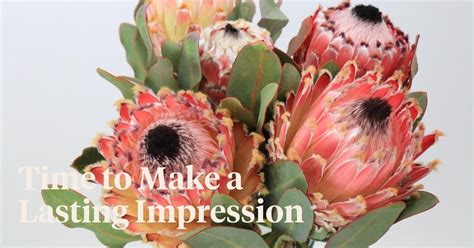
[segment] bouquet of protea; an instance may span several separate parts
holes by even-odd
[[[127,61],[133,69],[134,76],[115,76],[101,69],[97,72],[120,90],[124,99],[117,101],[118,119],[112,123],[113,135],[98,135],[93,147],[86,148],[71,166],[80,172],[91,174],[98,185],[129,179],[130,188],[103,188],[102,203],[107,206],[128,205],[127,215],[122,216],[129,224],[122,230],[106,224],[80,223],[64,223],[70,227],[83,227],[92,230],[104,245],[119,248],[132,241],[140,240],[159,247],[309,247],[317,241],[326,242],[326,247],[367,247],[377,241],[394,223],[429,209],[438,202],[435,196],[422,190],[418,181],[437,167],[437,160],[425,164],[418,161],[419,156],[432,145],[442,133],[438,131],[427,134],[421,121],[427,106],[427,93],[409,91],[418,68],[415,54],[418,38],[411,44],[405,33],[393,25],[389,18],[372,5],[351,6],[348,1],[331,8],[316,7],[314,14],[304,20],[298,33],[291,41],[287,53],[274,46],[288,20],[280,9],[281,1],[260,0],[261,19],[257,24],[251,23],[257,7],[253,1],[227,0],[141,0],[134,12],[136,24],[121,24],[120,39],[125,49]],[[165,223],[141,223],[138,203],[152,206],[203,208],[219,206],[235,206],[240,212],[245,204],[264,209],[294,205],[300,206],[303,221],[291,223],[280,221],[251,222],[233,221],[215,224],[210,215],[186,223],[184,228],[178,228],[173,216],[149,212],[143,214],[169,220]],[[236,172],[241,176],[242,188],[230,190],[224,187],[180,190],[171,190],[140,187],[142,168],[167,174],[186,173],[188,166],[205,176],[212,172],[225,176]],[[44,190],[43,196],[46,203],[52,206],[60,202],[79,201],[84,197],[71,190]],[[123,173],[130,177],[113,177]]]

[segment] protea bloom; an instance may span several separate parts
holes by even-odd
[[[99,136],[97,147],[107,161],[93,165],[88,168],[96,177],[98,183],[103,184],[103,172],[110,168],[115,175],[121,172],[127,173],[132,179],[132,187],[126,190],[114,188],[103,196],[103,202],[109,206],[124,205],[129,207],[126,218],[131,222],[126,230],[134,234],[141,234],[146,241],[155,242],[164,247],[173,247],[180,243],[179,236],[195,228],[210,225],[210,217],[206,216],[207,223],[190,223],[185,225],[186,230],[177,230],[177,223],[137,223],[137,199],[145,199],[148,206],[205,206],[210,204],[212,196],[217,193],[230,195],[243,204],[248,204],[261,185],[260,175],[257,174],[264,159],[257,149],[262,137],[254,133],[248,135],[241,124],[234,124],[226,111],[214,112],[204,94],[180,91],[176,93],[163,87],[156,95],[147,90],[140,90],[136,97],[136,104],[128,101],[119,102],[118,106],[120,117],[114,125],[114,134],[110,136]],[[147,167],[153,176],[158,168],[165,167],[165,173],[180,172],[186,177],[185,165],[193,165],[193,173],[204,173],[217,172],[221,177],[220,187],[216,190],[205,189],[167,190],[159,190],[155,187],[140,188],[141,167]],[[234,171],[241,173],[243,189],[229,192],[226,186],[227,174]],[[171,216],[164,216],[165,220],[170,220]],[[150,216],[145,210],[144,216]]]
[[[373,70],[377,64],[383,68],[384,79],[391,76],[396,69],[404,69],[405,76],[409,77],[411,64],[414,56],[416,45],[410,46],[408,36],[402,31],[393,25],[388,16],[382,14],[379,9],[371,5],[357,5],[351,8],[349,1],[345,1],[338,6],[326,9],[319,7],[309,19],[306,36],[294,38],[290,44],[290,53],[294,53],[295,60],[306,67],[312,65],[320,68],[329,61],[334,61],[340,68],[349,60],[357,61],[359,68],[359,76],[363,75],[366,71]]]
[[[146,14],[149,32],[151,37],[155,52],[157,56],[161,56],[161,45],[163,41],[168,40],[178,43],[182,41],[188,32],[201,30],[215,22],[225,20],[229,14],[233,11],[235,4],[235,0],[147,0],[147,9]]]
[[[201,34],[200,42],[201,64],[203,75],[203,79],[200,85],[200,90],[205,93],[217,104],[225,95],[232,66],[238,54],[244,46],[258,42],[263,42],[269,49],[273,48],[271,37],[269,32],[265,29],[244,20],[231,21],[219,22],[212,26],[205,29]]]
[[[328,72],[321,72],[317,80],[313,85],[315,67],[309,67],[303,75],[302,81],[296,94],[289,94],[286,104],[276,103],[274,121],[270,123],[271,137],[267,146],[272,160],[288,159],[298,163],[308,181],[308,194],[314,204],[316,224],[324,227],[333,232],[367,212],[393,202],[404,200],[416,192],[420,186],[414,184],[435,168],[437,160],[425,165],[414,162],[425,150],[433,144],[441,132],[437,132],[425,136],[423,123],[413,127],[415,120],[420,117],[421,109],[417,102],[407,96],[407,92],[402,86],[401,75],[399,71],[386,80],[382,80],[381,73],[372,71],[357,79],[357,67],[355,62],[349,61],[331,82]]]

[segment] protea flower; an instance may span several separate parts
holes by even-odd
[[[205,29],[201,34],[200,42],[201,64],[203,75],[203,79],[200,85],[200,90],[205,93],[217,104],[225,95],[232,66],[239,52],[247,45],[262,41],[269,49],[273,48],[271,37],[269,32],[265,29],[241,19],[236,21],[231,21],[219,22],[212,26]]]
[[[226,110],[214,112],[204,94],[181,91],[177,93],[163,87],[156,95],[147,90],[139,90],[136,97],[136,105],[129,101],[118,102],[120,117],[114,125],[114,136],[99,136],[96,146],[107,162],[93,165],[88,168],[96,177],[98,183],[103,184],[103,171],[110,169],[116,174],[122,172],[129,174],[132,179],[132,187],[126,190],[114,188],[103,196],[103,202],[109,206],[124,205],[129,207],[126,218],[131,222],[126,230],[134,234],[141,234],[146,241],[155,242],[161,247],[173,247],[180,243],[179,237],[184,233],[198,227],[210,226],[210,217],[206,216],[207,223],[190,223],[185,225],[186,230],[177,230],[177,223],[137,223],[137,199],[145,199],[148,206],[179,206],[183,205],[196,207],[210,205],[211,197],[217,193],[229,195],[243,204],[249,204],[254,194],[260,189],[261,177],[257,174],[264,159],[257,149],[262,137],[254,133],[247,135],[243,125],[238,123],[234,125]],[[165,174],[180,172],[186,177],[185,165],[193,165],[193,173],[204,173],[217,172],[221,177],[220,187],[216,190],[207,189],[159,190],[155,187],[140,189],[141,167],[147,167],[153,176],[157,169],[164,167]],[[243,189],[230,191],[226,186],[227,174],[234,171],[241,173]],[[170,220],[171,216],[164,216],[165,220]],[[150,214],[145,211],[144,216]]]
[[[154,49],[157,56],[161,56],[161,45],[163,41],[168,40],[179,43],[183,40],[188,32],[195,31],[199,31],[205,28],[215,22],[225,20],[235,7],[235,0],[147,0],[147,9],[146,14],[149,32],[151,37]]]
[[[359,68],[359,77],[367,71],[372,70],[378,65],[382,66],[384,78],[391,76],[396,69],[403,69],[406,77],[410,76],[410,68],[415,52],[416,44],[410,46],[408,36],[402,31],[393,25],[388,16],[382,14],[379,9],[371,5],[358,5],[351,7],[349,1],[345,1],[338,6],[326,9],[319,7],[306,25],[308,25],[306,35],[308,36],[295,37],[290,44],[290,53],[294,53],[295,60],[306,67],[312,65],[320,68],[329,61],[334,61],[340,68],[349,60],[357,61]]]
[[[367,212],[394,202],[404,200],[414,194],[420,188],[414,184],[434,169],[438,161],[423,165],[414,161],[443,134],[438,131],[425,136],[423,123],[413,127],[415,120],[420,117],[421,109],[417,102],[407,96],[407,92],[402,86],[402,74],[399,70],[391,77],[383,81],[380,71],[371,71],[360,78],[356,78],[357,68],[355,61],[349,61],[331,82],[328,72],[320,73],[317,81],[313,84],[315,68],[311,66],[303,74],[302,81],[296,94],[289,93],[286,104],[276,103],[274,121],[270,123],[271,137],[267,146],[272,160],[288,159],[298,163],[308,182],[308,194],[314,204],[316,224],[333,232]]]

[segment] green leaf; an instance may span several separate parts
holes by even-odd
[[[260,93],[261,97],[259,112],[257,122],[257,131],[258,133],[262,133],[262,129],[265,122],[268,107],[274,100],[276,96],[278,89],[278,84],[276,83],[270,83],[263,88]]]
[[[283,101],[287,100],[286,99],[286,94],[292,90],[296,92],[300,82],[301,78],[301,76],[298,70],[293,65],[286,63],[288,64],[284,64],[282,72],[282,76],[280,84],[280,86],[278,94],[278,100]]]
[[[133,241],[141,240],[141,236],[132,236],[121,230],[117,230],[112,227],[112,223],[103,223],[104,218],[101,214],[101,223],[88,223],[81,221],[78,223],[74,223],[70,218],[62,224],[70,228],[84,228],[92,231],[101,243],[108,247],[122,247],[126,244]],[[85,205],[89,207],[89,218],[93,218],[94,215],[93,204],[89,203],[84,203],[85,197],[82,195],[72,190],[56,189],[46,189],[41,191],[44,202],[48,205],[53,208],[53,215],[60,220],[64,220],[56,211],[57,207],[62,205],[69,206],[77,203],[77,218],[80,220],[84,220],[85,213],[84,209]],[[65,211],[68,216],[72,216],[72,208],[68,207]],[[64,211],[64,208],[60,209]]]
[[[174,72],[178,72],[179,68],[179,61],[181,53],[182,48],[180,44],[172,42],[172,41],[167,40],[163,43],[161,53],[162,51],[162,57],[167,58],[172,62],[173,66]]]
[[[285,191],[277,204],[284,210],[284,216],[280,222],[277,222],[272,225],[272,232],[274,231],[278,233],[285,234],[291,237],[296,241],[301,243],[307,240],[311,230],[313,226],[313,220],[314,216],[311,203],[308,199],[304,193],[297,189],[293,188]],[[302,223],[295,223],[297,220],[296,210],[292,211],[291,218],[292,216],[292,223],[285,223],[289,214],[286,212],[286,208],[291,208],[294,206],[300,206],[302,211],[302,215],[301,217]]]
[[[288,50],[288,54],[289,56],[293,56],[303,44],[311,33],[312,32],[313,24],[313,18],[314,17],[310,16],[303,20],[298,33],[295,37],[291,39],[289,45]]]
[[[150,88],[156,93],[159,89],[163,87],[167,87],[175,91],[179,91],[179,87],[178,83],[174,77],[173,68],[172,63],[168,59],[164,58],[157,58],[157,62],[151,67],[145,80],[145,85]]]
[[[236,119],[244,123],[251,129],[255,128],[256,124],[256,119],[254,116],[253,112],[245,108],[237,98],[233,97],[227,97],[223,99],[222,99],[218,107],[220,109],[225,109],[229,110],[232,114],[232,118]]]
[[[427,93],[425,92],[413,92],[408,94],[408,98],[411,98],[418,103],[418,104],[422,110],[420,117],[418,117],[415,121],[413,125],[413,128],[416,128],[423,117],[425,113],[427,108],[428,100]]]
[[[278,233],[274,232],[270,232],[262,236],[262,237],[264,240],[269,246],[270,247],[279,247],[279,240],[283,237]],[[290,239],[292,238],[288,237],[286,238]]]
[[[337,75],[340,70],[340,69],[337,64],[334,61],[330,60],[332,61],[328,61],[325,65],[324,63],[323,69],[327,69],[331,74],[332,78],[333,78]]]
[[[187,36],[183,42],[182,49],[180,56],[178,74],[178,82],[182,89],[190,90],[194,88],[198,85],[200,81],[202,76],[201,72],[199,50],[198,52],[199,33],[193,32]]]
[[[292,65],[299,70],[297,71],[300,72],[299,65],[287,54],[283,51],[276,47],[274,47],[273,50],[273,52],[275,52],[279,58],[282,66],[287,63],[291,64]]]
[[[274,0],[260,0],[260,8],[262,19],[258,23],[259,26],[265,28],[271,33],[271,37],[275,43],[281,34],[282,30],[287,24],[289,20],[284,13],[280,10],[280,6],[276,4]]]
[[[147,72],[148,66],[148,52],[146,47],[138,30],[134,25],[124,23],[120,25],[119,33],[120,31],[120,39],[123,46],[125,48],[127,60],[134,72],[135,78],[140,80],[144,80]]]
[[[147,68],[151,65],[153,64],[156,59],[154,52],[152,43],[148,30],[146,16],[146,12],[147,6],[145,5],[141,5],[143,6],[140,6],[136,14],[135,19],[138,30],[143,43],[145,46],[147,51],[146,64]]]
[[[410,217],[418,214],[428,210],[432,208],[439,203],[439,202],[438,198],[434,195],[428,192],[422,191],[420,191],[418,196],[412,196],[409,200],[405,201],[406,207],[403,211],[398,217],[397,222]]]
[[[99,75],[105,79],[110,82],[120,90],[124,98],[129,99],[134,99],[134,94],[133,89],[136,84],[137,83],[132,82],[124,77],[118,77],[113,75],[102,69],[98,68],[97,67],[97,71]]]
[[[139,0],[134,10],[134,17],[136,17],[138,13],[138,12],[142,6],[143,4],[144,6],[145,0]]]
[[[368,247],[373,244],[385,234],[396,220],[405,207],[405,203],[402,202],[396,203],[371,211],[364,216],[346,226],[341,230],[330,237],[326,245],[327,248],[341,248]]]
[[[262,42],[244,47],[237,57],[235,61],[231,72],[227,91],[227,95],[239,99],[243,106],[253,112],[255,117],[258,115],[261,97],[260,92],[267,84],[280,81],[281,73],[281,66],[277,55],[268,49]]]
[[[199,247],[214,248],[246,248],[250,247],[255,248],[266,248],[268,247],[264,241],[256,232],[248,230],[231,227],[213,227],[204,230],[189,238],[185,242],[188,246],[199,248]]]
[[[88,147],[83,150],[81,155],[78,157],[72,162],[71,167],[75,169],[82,174],[84,173],[84,169],[89,165],[91,165],[104,160],[104,157],[101,155],[96,147]]]
[[[281,160],[274,164],[265,167],[265,185],[269,191],[269,195],[267,195],[268,202],[271,204],[275,204],[281,197],[286,190],[293,188],[297,188],[303,192],[307,192],[307,185],[306,180],[304,175],[297,164],[293,162],[285,160]]]
[[[238,207],[233,207],[236,212],[241,216],[243,216],[242,213],[242,205],[230,196],[221,194],[217,194],[212,197],[211,202],[211,208],[214,208],[216,206],[222,206],[226,209],[227,209],[232,206],[236,206]],[[239,220],[239,221],[235,223],[227,222],[227,217],[233,220],[234,218],[226,213],[222,213],[220,214],[216,214],[216,217],[220,219],[226,219],[222,224],[225,225],[233,226],[239,228],[249,229],[253,229],[253,227],[251,223],[245,223]]]
[[[243,2],[240,0],[235,2],[237,3],[236,4],[232,13],[228,16],[227,20],[234,20],[243,19],[249,22],[252,22],[254,16],[256,11],[256,7],[254,2],[253,1],[247,2]]]
[[[328,237],[328,233],[329,234],[327,229],[323,227],[314,226],[314,227],[310,235],[310,238],[314,240],[323,241]]]

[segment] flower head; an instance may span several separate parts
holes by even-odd
[[[147,0],[147,9],[146,13],[148,25],[148,29],[152,40],[155,52],[157,56],[161,56],[161,42],[168,40],[179,43],[183,40],[188,32],[195,31],[200,31],[215,22],[225,20],[229,14],[233,11],[235,4],[235,0]]]
[[[210,226],[210,218],[206,216],[207,223],[192,222],[185,225],[186,230],[177,230],[177,223],[168,223],[174,217],[164,216],[167,223],[137,223],[137,199],[146,200],[147,206],[171,206],[176,207],[184,205],[197,207],[210,205],[211,197],[217,193],[230,195],[243,204],[249,203],[253,194],[259,190],[262,182],[258,173],[264,160],[257,149],[262,140],[261,136],[253,133],[249,135],[242,124],[234,124],[225,110],[214,112],[203,94],[182,91],[175,93],[163,87],[156,95],[146,89],[139,89],[136,98],[136,104],[128,101],[119,102],[118,106],[120,118],[114,125],[114,134],[110,136],[100,136],[96,146],[107,161],[93,165],[88,168],[96,177],[98,183],[103,184],[103,171],[112,170],[112,177],[119,173],[127,173],[132,180],[132,187],[126,190],[119,190],[115,188],[104,194],[103,201],[110,206],[121,205],[130,206],[126,218],[131,222],[126,229],[135,234],[142,234],[145,240],[157,243],[164,246],[174,246],[180,243],[179,237],[184,233],[198,227]],[[141,181],[141,168],[148,168],[152,176],[160,168],[164,168],[164,175],[179,171],[185,178],[187,174],[186,165],[193,165],[193,173],[207,173],[215,172],[220,175],[220,186],[217,190],[208,188],[179,190],[163,190],[156,187],[143,187]],[[242,178],[243,189],[230,191],[224,184],[229,172],[239,172]],[[157,220],[160,216],[156,211]]]
[[[270,33],[265,29],[261,28],[250,22],[241,19],[236,21],[231,21],[219,22],[212,26],[205,29],[201,34],[200,43],[201,61],[201,65],[204,77],[200,85],[200,90],[207,94],[214,102],[218,103],[225,95],[232,66],[239,52],[247,45],[262,41],[268,48],[273,49]]]
[[[388,16],[384,15],[379,9],[371,5],[358,5],[351,7],[349,1],[345,1],[338,6],[325,9],[321,7],[318,8],[311,18],[309,25],[309,32],[304,40],[299,47],[295,47],[295,59],[306,67],[312,65],[320,68],[329,61],[333,61],[341,68],[348,60],[355,60],[359,67],[359,76],[363,75],[366,71],[373,70],[378,65],[382,66],[384,78],[391,76],[396,69],[403,69],[406,77],[410,76],[410,67],[414,56],[416,45],[410,46],[408,36],[393,25]]]
[[[382,80],[380,72],[371,71],[356,79],[357,67],[355,62],[350,61],[341,70],[333,81],[329,72],[322,70],[313,84],[315,68],[310,67],[304,72],[302,81],[296,94],[289,94],[286,104],[280,103],[276,104],[274,121],[270,124],[271,137],[267,146],[272,160],[289,159],[297,162],[302,170],[308,182],[308,194],[313,202],[316,216],[315,223],[331,231],[335,231],[368,211],[385,205],[389,203],[406,199],[419,189],[414,184],[432,170],[438,161],[425,165],[414,162],[425,150],[433,144],[441,131],[424,136],[424,125],[420,124],[413,128],[415,122],[421,115],[421,109],[417,102],[407,97],[407,92],[402,86],[402,73],[398,72],[386,80]]]

